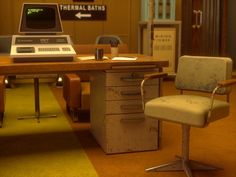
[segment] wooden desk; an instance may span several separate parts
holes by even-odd
[[[163,67],[168,66],[168,61],[158,61],[149,56],[130,54],[125,55],[126,56],[136,56],[139,58],[134,61],[114,61],[110,59],[101,61],[89,60],[85,61],[38,63],[13,63],[11,59],[7,57],[0,57],[0,75],[37,74],[59,73],[63,73],[85,71],[89,71],[91,75],[91,92],[90,111],[91,131],[97,141],[101,146],[105,153],[118,153],[151,150],[158,149],[158,140],[159,132],[158,121],[144,116],[142,108],[140,89],[140,83],[145,73],[156,72],[160,71]],[[145,90],[147,94],[146,99],[151,99],[159,96],[159,90],[160,82],[155,80],[146,84]]]
[[[113,67],[122,66],[143,66],[152,65],[158,68],[161,68],[169,65],[167,61],[162,61],[153,59],[151,56],[147,56],[138,54],[125,54],[122,56],[137,56],[138,58],[137,60],[133,61],[112,61],[111,59],[100,61],[91,60],[81,61],[77,60],[72,62],[47,62],[17,63],[13,63],[13,62],[11,58],[7,56],[0,56],[0,75],[8,75],[31,74],[40,74],[61,73],[76,72],[80,71],[84,71],[89,70],[87,71],[100,70],[109,70],[115,68]]]

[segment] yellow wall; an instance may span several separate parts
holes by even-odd
[[[138,52],[138,24],[140,17],[140,0],[94,0],[93,4],[103,4],[107,6],[107,21],[63,21],[64,34],[70,34],[75,44],[76,43],[93,43],[98,35],[105,34],[114,34],[120,36],[123,41],[129,45],[131,52]],[[8,0],[6,1],[0,0],[0,22],[1,26],[0,31],[0,35],[8,35],[17,34],[21,8],[23,2],[55,2],[61,4],[73,4],[73,0]],[[181,0],[176,0],[176,19],[178,20],[181,18],[180,13]],[[79,4],[85,4],[84,2]]]

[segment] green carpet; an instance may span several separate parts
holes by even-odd
[[[57,118],[42,118],[39,124],[35,119],[17,120],[17,116],[30,115],[34,115],[34,96],[32,84],[23,84],[11,89],[6,90],[6,107],[3,127],[0,131],[0,177],[96,177],[98,176],[93,166],[81,146],[59,106],[50,89],[46,84],[40,84],[40,98],[41,114],[57,114]]]

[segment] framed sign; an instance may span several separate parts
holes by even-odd
[[[94,4],[59,4],[59,8],[62,21],[63,20],[106,20],[107,12],[107,10],[106,5]]]

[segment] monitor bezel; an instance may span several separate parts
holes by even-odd
[[[18,31],[21,34],[52,34],[63,33],[63,27],[60,14],[59,7],[58,3],[23,3],[22,5],[20,19]],[[42,30],[44,29],[38,30],[28,30],[22,29],[24,25],[25,27],[26,25],[26,18],[24,14],[24,9],[28,7],[27,6],[45,6],[45,7],[54,6],[57,12],[56,13],[56,21],[58,21],[59,22],[55,25],[59,26],[54,29],[56,30]]]

